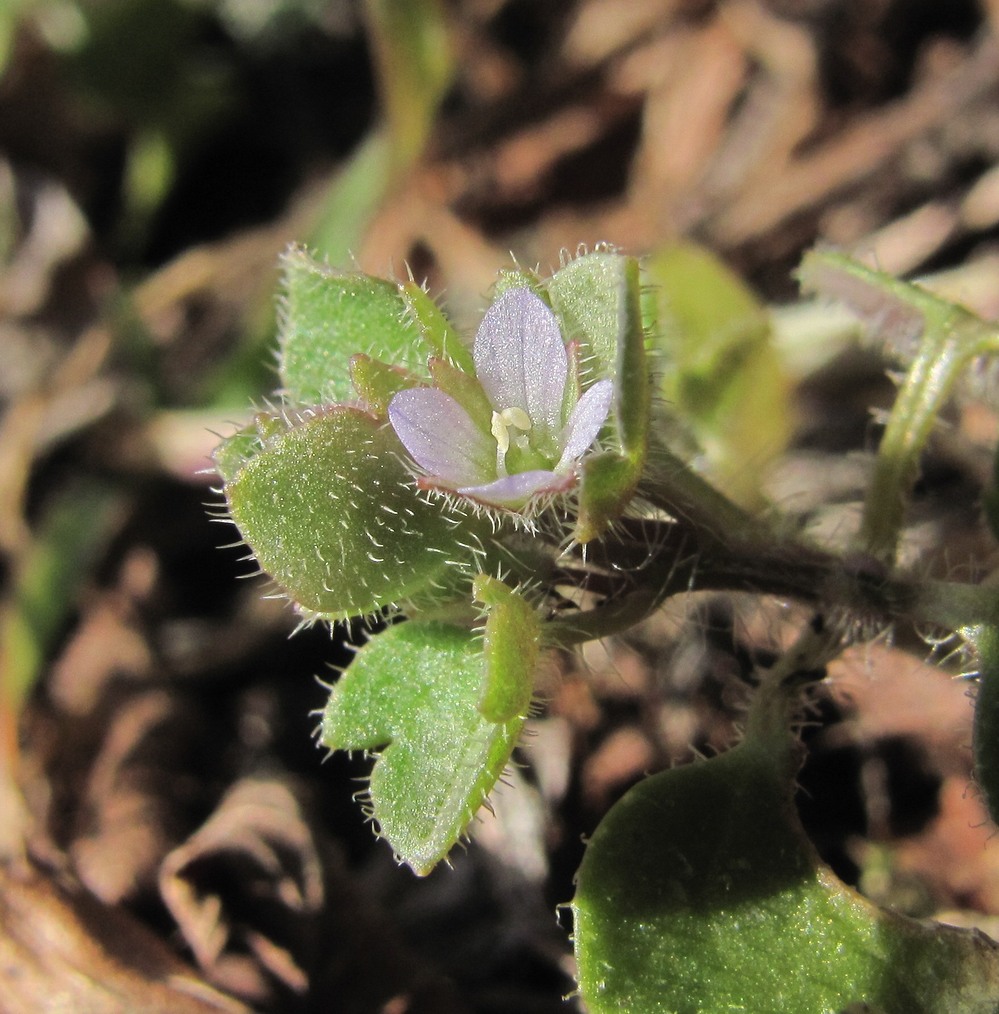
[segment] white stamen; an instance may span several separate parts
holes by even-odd
[[[499,475],[506,475],[505,464],[505,455],[510,446],[510,427],[525,431],[531,430],[533,424],[526,411],[518,407],[509,407],[500,412],[493,411],[491,422],[491,432],[497,443],[497,471]]]

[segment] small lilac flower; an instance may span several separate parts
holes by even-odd
[[[478,382],[486,400],[463,398],[464,404],[436,386],[408,389],[395,394],[388,406],[389,420],[400,440],[423,473],[419,485],[451,491],[483,504],[519,511],[535,498],[568,490],[578,482],[577,463],[595,442],[610,409],[614,389],[611,380],[599,380],[575,400],[569,387],[569,356],[554,313],[528,288],[514,288],[504,293],[486,312],[475,338],[472,354]]]

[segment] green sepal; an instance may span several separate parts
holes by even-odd
[[[563,417],[567,418],[582,395],[583,390],[582,379],[584,371],[582,356],[582,346],[578,340],[570,340],[566,346],[568,362],[568,371],[565,391],[563,399]]]
[[[224,482],[229,482],[237,475],[239,471],[264,445],[256,423],[251,423],[223,440],[213,451],[213,460],[216,470]]]
[[[648,449],[649,433],[650,384],[645,343],[646,339],[642,316],[640,276],[638,262],[632,258],[626,258],[622,267],[621,289],[619,294],[617,353],[615,371],[615,396],[616,434],[622,453],[631,464],[636,485],[642,470]]]
[[[411,318],[416,324],[425,344],[424,353],[443,359],[458,369],[474,376],[475,370],[471,352],[438,305],[421,286],[414,282],[408,282],[399,286],[400,295]]]
[[[577,542],[584,543],[603,535],[616,519],[620,517],[634,496],[645,466],[649,440],[650,381],[645,346],[638,261],[616,255],[590,255],[597,258],[597,277],[615,286],[613,314],[604,309],[608,329],[612,318],[615,337],[612,375],[615,389],[612,439],[616,442],[618,448],[588,458],[584,461],[580,487],[578,521],[573,535]],[[614,257],[616,270],[612,272],[603,265],[605,257]],[[608,335],[600,331],[600,342],[605,343]],[[594,348],[592,338],[588,348]]]
[[[428,503],[418,494],[402,460],[405,454],[392,429],[359,409],[336,406],[303,414],[300,419],[269,418],[268,426],[283,424],[224,484],[231,516],[260,565],[309,617],[339,619],[372,612],[429,591],[444,580],[447,571],[462,568],[472,553],[461,548],[463,517],[440,502]],[[227,470],[236,451],[225,444],[219,455]]]
[[[355,272],[346,274],[319,263],[300,247],[291,247],[282,258],[284,296],[281,309],[279,333],[281,382],[288,402],[298,406],[347,402],[355,395],[347,368],[350,359],[358,350],[423,377],[426,352],[418,332],[409,319],[397,284]]]
[[[578,543],[584,544],[605,534],[614,521],[620,517],[634,494],[635,482],[634,466],[627,458],[615,451],[606,451],[586,457],[583,462],[580,482],[579,505],[574,537]]]
[[[354,388],[368,410],[379,417],[385,417],[389,401],[399,391],[420,386],[421,382],[420,378],[406,370],[360,353],[351,357],[349,365],[350,378]]]
[[[464,628],[447,624],[413,621],[390,627],[365,645],[333,688],[322,719],[321,742],[331,749],[379,750],[370,780],[370,803],[375,821],[399,858],[418,875],[426,875],[447,854],[465,830],[507,764],[524,722],[522,713],[505,722],[491,723],[479,709],[485,663],[481,641]]]
[[[593,835],[580,868],[574,902],[576,952],[582,996],[591,1014],[626,1011],[661,1014],[740,1010],[763,1014],[865,1010],[899,1014],[994,1014],[999,988],[999,947],[981,934],[912,920],[881,910],[841,883],[816,858],[795,821],[789,776],[779,770],[764,745],[747,741],[721,756],[661,773],[638,784],[615,805]]]
[[[492,289],[492,297],[494,301],[506,292],[518,288],[527,288],[542,299],[547,305],[551,306],[551,299],[540,277],[535,271],[517,265],[512,268],[501,269]]]
[[[493,408],[481,385],[474,376],[455,367],[444,359],[432,358],[428,362],[428,368],[435,386],[455,400],[486,435],[491,436],[491,423]]]
[[[477,707],[486,719],[493,722],[503,722],[526,715],[530,704],[541,646],[541,623],[536,611],[523,596],[499,579],[481,573],[473,580],[474,599],[488,607],[483,639],[485,663],[484,681]]]

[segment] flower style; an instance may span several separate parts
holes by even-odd
[[[447,490],[489,506],[521,512],[533,499],[571,489],[578,480],[577,463],[595,442],[610,410],[614,387],[609,379],[598,380],[580,396],[578,384],[570,376],[570,358],[553,311],[527,287],[508,290],[487,311],[475,337],[472,354],[477,379],[469,395],[468,384],[447,384],[452,394],[438,387],[409,388],[394,395],[388,406],[389,420],[404,447],[423,473],[419,480],[421,487]]]

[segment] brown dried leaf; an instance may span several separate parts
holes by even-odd
[[[93,893],[107,903],[133,898],[146,890],[153,890],[161,860],[178,838],[178,810],[183,801],[178,790],[176,758],[183,757],[190,732],[201,727],[198,716],[179,699],[161,690],[137,693],[116,708],[99,753],[89,773],[76,820],[75,835],[69,850],[79,877]]]
[[[248,1014],[248,1008],[208,986],[145,927],[122,910],[105,907],[89,897],[62,891],[39,873],[0,865],[0,1010],[5,1014],[36,1014],[40,1011],[64,1010],[92,1014],[218,1014]]]
[[[297,994],[307,990],[309,929],[324,906],[323,867],[316,844],[291,787],[277,779],[245,778],[232,788],[209,819],[189,840],[166,856],[160,871],[160,889],[164,900],[199,963],[209,977],[243,996],[262,998],[270,993],[270,977]]]
[[[823,144],[791,161],[776,177],[763,179],[746,188],[732,205],[719,214],[712,224],[712,233],[718,242],[730,247],[777,228],[794,216],[822,205],[847,189],[867,182],[879,170],[883,171],[909,146],[958,117],[978,116],[993,101],[997,80],[997,41],[986,36],[966,58],[946,72],[919,83],[903,98],[852,121],[847,128]]]

